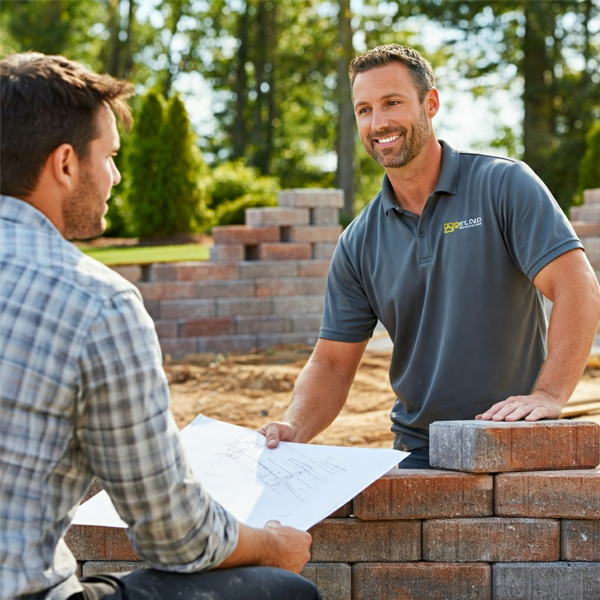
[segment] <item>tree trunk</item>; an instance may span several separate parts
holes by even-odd
[[[337,165],[336,180],[338,188],[344,189],[344,206],[341,212],[342,218],[345,223],[349,223],[353,219],[354,189],[354,145],[355,123],[348,72],[350,63],[354,55],[352,40],[350,0],[339,0],[338,33],[338,40],[341,47],[338,59],[337,70],[337,91],[338,111],[337,136]]]
[[[232,157],[235,159],[243,157],[245,153],[247,141],[247,128],[245,116],[245,112],[247,101],[247,86],[246,63],[248,59],[248,37],[250,16],[249,12],[250,8],[250,2],[246,2],[246,6],[244,12],[240,17],[237,37],[240,41],[237,56],[236,78],[233,86],[233,90],[236,95],[235,104],[235,115],[231,132],[232,146]]]

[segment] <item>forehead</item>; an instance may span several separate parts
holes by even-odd
[[[392,93],[404,96],[418,96],[417,89],[409,68],[402,64],[397,62],[393,62],[384,66],[358,73],[354,81],[353,90],[353,94],[355,105],[363,101],[371,101],[375,98],[379,97],[388,96]]]
[[[104,103],[98,109],[95,120],[96,131],[97,137],[91,142],[100,145],[109,145],[111,146],[118,145],[119,141],[119,137],[116,125],[116,119],[112,111],[108,105]]]

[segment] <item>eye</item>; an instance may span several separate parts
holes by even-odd
[[[366,107],[363,107],[358,110],[357,114],[360,115],[366,114],[370,109]]]

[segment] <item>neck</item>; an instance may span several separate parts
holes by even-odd
[[[439,179],[443,149],[433,134],[427,144],[416,158],[403,167],[385,169],[387,175],[394,192],[395,199],[399,207],[412,213],[420,216],[428,198],[435,189]]]

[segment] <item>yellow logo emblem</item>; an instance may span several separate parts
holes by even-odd
[[[460,227],[460,223],[458,222],[450,222],[444,224],[444,233],[448,233],[452,232]]]

